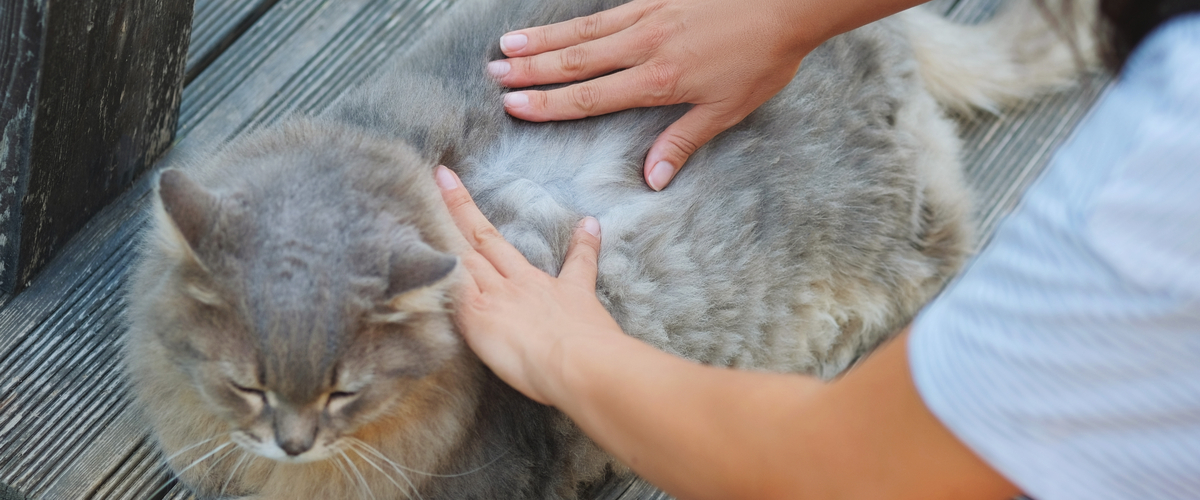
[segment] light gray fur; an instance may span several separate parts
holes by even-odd
[[[927,48],[933,44],[902,18],[889,19],[837,37],[810,54],[792,84],[763,107],[697,152],[665,192],[653,193],[642,182],[641,165],[652,139],[686,110],[685,106],[633,110],[572,122],[533,124],[509,118],[500,107],[503,90],[484,75],[485,62],[501,57],[495,42],[507,30],[568,19],[611,7],[616,1],[461,1],[406,54],[318,117],[299,117],[235,140],[203,163],[164,174],[151,230],[129,287],[131,329],[125,351],[131,383],[161,445],[187,484],[202,496],[361,498],[408,498],[418,488],[422,498],[574,498],[611,475],[629,473],[583,436],[562,414],[518,395],[483,368],[452,330],[449,307],[452,226],[432,180],[432,167],[445,162],[457,171],[487,216],[534,264],[554,274],[562,262],[571,229],[583,215],[597,216],[604,231],[597,293],[627,333],[671,353],[717,365],[834,376],[905,323],[960,268],[973,242],[966,191],[962,183],[954,127],[923,83],[922,72],[910,41]],[[244,450],[312,439],[330,453],[345,448],[345,436],[363,439],[415,473],[370,463],[370,453],[300,464],[275,462]],[[358,402],[336,411],[324,403],[356,382]],[[261,404],[234,387],[250,384],[269,392]],[[940,90],[971,98],[973,90],[942,81]],[[198,460],[232,438],[234,453]]]

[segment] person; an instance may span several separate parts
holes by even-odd
[[[1108,54],[1123,67],[1120,81],[1108,92],[960,280],[919,314],[915,322],[842,377],[828,383],[800,375],[743,372],[701,365],[666,354],[624,334],[595,297],[596,266],[602,231],[594,218],[581,221],[557,279],[534,268],[490,225],[452,171],[440,166],[434,175],[467,248],[460,256],[469,276],[457,300],[457,319],[467,343],[496,374],[528,397],[566,412],[596,442],[653,484],[680,498],[1008,498],[1022,492],[1040,499],[1200,499],[1200,170],[1200,1],[1101,0]],[[769,0],[761,13],[730,0],[639,0],[596,16],[508,33],[502,40],[506,67],[487,69],[511,87],[601,77],[548,92],[509,93],[504,106],[514,116],[535,120],[568,119],[635,106],[691,102],[694,110],[662,134],[647,156],[647,182],[663,189],[691,152],[760,104],[792,76],[806,51],[833,35],[910,6],[911,1]],[[658,162],[668,162],[671,172],[659,176]]]

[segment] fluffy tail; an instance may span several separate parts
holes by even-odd
[[[935,13],[923,8],[909,10],[902,15],[909,30],[921,75],[932,95],[948,109],[967,114],[978,108],[995,113],[1003,107],[1048,91],[1069,86],[1077,81],[1078,72],[1095,65],[1093,28],[1096,12],[1095,0],[1073,2],[1069,11],[1061,10],[1063,0],[1044,1],[1045,9],[1040,8],[1031,0],[1010,0],[1003,10],[988,22],[978,25],[956,24]]]

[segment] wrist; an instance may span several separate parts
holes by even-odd
[[[614,325],[610,328],[597,327],[562,334],[535,359],[528,359],[528,371],[545,403],[565,411],[568,407],[577,406],[582,396],[590,390],[589,385],[603,377],[603,371],[614,356],[619,356],[622,340],[632,340]]]
[[[838,8],[828,6],[827,2],[804,0],[774,0],[773,17],[779,24],[785,51],[793,58],[801,59],[821,44],[844,31],[839,29],[843,22],[837,18]]]

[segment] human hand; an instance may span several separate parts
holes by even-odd
[[[592,217],[585,218],[574,232],[563,267],[557,279],[532,266],[518,250],[507,242],[478,209],[456,175],[444,166],[439,166],[435,175],[445,203],[466,242],[460,258],[468,273],[456,301],[456,321],[470,348],[505,382],[537,402],[554,405],[562,391],[562,363],[566,343],[589,336],[622,335],[620,328],[596,297],[595,288],[600,240],[600,224]]]
[[[825,26],[815,26],[830,16],[804,16],[798,11],[813,3],[790,0],[763,0],[752,6],[737,0],[637,0],[610,10],[556,24],[511,32],[501,37],[501,47],[508,59],[489,63],[488,72],[502,84],[513,88],[596,79],[549,91],[521,91],[505,95],[505,110],[515,117],[536,122],[575,119],[632,108],[688,103],[695,106],[656,139],[644,162],[644,176],[649,187],[661,191],[695,151],[718,134],[736,124],[787,85],[797,71],[804,56],[831,35]]]

